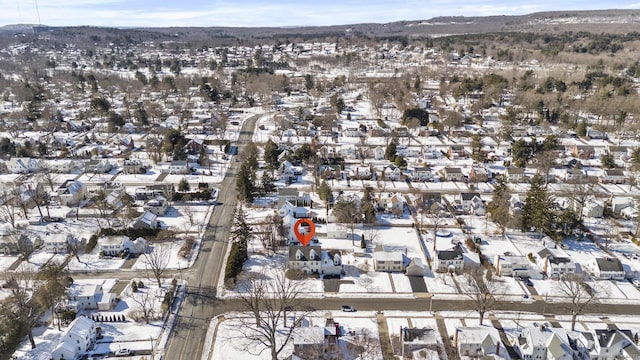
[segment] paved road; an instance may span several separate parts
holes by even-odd
[[[218,280],[224,273],[223,262],[227,249],[230,228],[233,218],[233,213],[237,203],[236,186],[236,174],[240,163],[233,161],[220,187],[217,205],[206,228],[203,244],[198,258],[191,269],[182,273],[188,283],[185,300],[181,308],[175,328],[169,339],[164,358],[173,360],[200,359],[203,346],[210,319],[221,312],[217,309],[216,288]],[[251,139],[258,116],[256,115],[245,121],[237,143],[240,151]]]

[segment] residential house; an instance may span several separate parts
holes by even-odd
[[[601,201],[595,198],[589,198],[584,205],[582,211],[584,216],[587,217],[602,218],[604,214],[604,206]],[[579,206],[576,202],[576,207]]]
[[[163,169],[163,173],[164,172],[171,174],[186,174],[190,172],[189,163],[185,160],[174,160],[170,162],[167,168]]]
[[[486,208],[481,198],[479,193],[475,192],[461,192],[458,197],[454,202],[454,208],[461,209],[463,213],[468,214],[472,214],[478,216],[482,216],[486,214]]]
[[[42,168],[39,160],[34,158],[20,157],[13,157],[4,163],[5,164],[9,173],[15,173],[20,174],[33,173],[38,171]]]
[[[289,161],[285,160],[282,164],[280,168],[280,180],[289,183],[296,182],[298,176],[302,174],[302,170],[298,167],[293,165]]]
[[[573,148],[572,149],[572,155],[577,158],[584,160],[589,159],[593,159],[596,153],[596,150],[594,146],[590,145],[574,144]]]
[[[156,196],[156,198],[148,200],[144,205],[143,208],[144,211],[148,211],[158,216],[164,216],[168,208],[168,203],[166,198],[162,196]]]
[[[138,159],[125,159],[123,163],[123,173],[126,174],[144,174],[148,171],[146,167],[142,161]]]
[[[432,173],[432,169],[428,166],[424,166],[422,167],[418,167],[414,168],[412,175],[412,180],[415,181],[427,181],[431,180],[433,175]]]
[[[460,355],[464,357],[478,358],[489,357],[493,355],[498,356],[506,350],[502,349],[501,350],[502,344],[498,330],[493,327],[466,327],[462,328],[457,328],[454,337],[454,346],[456,346]]]
[[[92,173],[97,174],[108,173],[113,168],[113,164],[107,159],[92,159],[85,162],[84,169],[86,173]]]
[[[322,251],[321,246],[308,246],[290,245],[289,249],[288,268],[294,270],[298,270],[305,274],[336,275],[340,275],[342,271],[342,262],[340,254],[337,252]]]
[[[324,360],[334,360],[339,358],[339,348],[338,344],[339,328],[339,324],[335,323],[332,318],[328,318],[324,327],[316,326],[310,326],[308,322],[302,321],[302,326],[297,326],[293,331],[292,339],[293,345],[293,359],[309,360],[313,359]]]
[[[402,170],[394,165],[388,165],[383,168],[381,174],[381,179],[385,180],[396,181],[400,180],[402,175]]]
[[[629,197],[626,197],[616,196],[612,198],[611,203],[612,210],[613,214],[619,215],[624,209],[629,208],[635,208],[635,203],[633,198]]]
[[[107,311],[113,309],[118,301],[115,293],[104,293],[103,289],[101,284],[73,284],[69,291],[69,306],[76,311],[87,310],[96,310]]]
[[[51,360],[68,360],[80,358],[93,348],[96,341],[97,333],[95,323],[94,321],[84,316],[79,316],[70,323],[68,327],[60,338],[60,340],[51,353]]]
[[[350,168],[348,173],[350,178],[352,179],[363,180],[370,180],[372,177],[372,172],[370,167],[368,166],[356,166],[351,168]]]
[[[461,272],[464,268],[464,261],[462,247],[458,245],[448,250],[438,250],[436,253],[436,272],[453,272],[457,273]]]
[[[510,255],[496,255],[494,262],[494,266],[496,270],[498,275],[503,276],[512,276],[529,277],[533,274],[534,270],[530,261],[526,256]]]
[[[506,169],[506,178],[507,182],[514,183],[519,183],[524,181],[525,177],[524,173],[524,169],[512,166],[511,166]]]
[[[450,145],[447,150],[447,155],[449,159],[463,158],[467,158],[468,154],[465,149],[463,145],[455,144],[454,145]]]
[[[289,187],[285,187],[280,189],[278,195],[278,207],[282,207],[286,202],[288,202],[295,206],[304,207],[313,207],[313,201],[309,193],[305,192],[301,192],[296,188]]]
[[[479,166],[472,166],[469,173],[468,179],[469,183],[476,183],[485,182],[489,181],[489,174],[485,167]]]
[[[519,215],[521,212],[523,208],[524,204],[521,200],[519,194],[512,194],[509,200],[509,213],[512,215]]]
[[[464,179],[464,175],[459,167],[448,167],[448,166],[443,168],[440,172],[441,175],[445,181],[463,181]]]
[[[386,151],[385,147],[380,146],[376,146],[378,147],[374,148],[374,159],[377,160],[384,160],[386,157]]]
[[[605,169],[599,179],[601,183],[603,183],[624,184],[626,181],[626,177],[622,169]]]
[[[587,127],[586,132],[586,136],[590,139],[600,139],[598,140],[608,139],[608,134],[605,132],[595,129],[591,127]]]
[[[634,336],[630,330],[620,330],[615,327],[611,327],[607,329],[600,329],[584,332],[580,332],[578,337],[575,340],[579,353],[582,357],[587,359],[608,360],[613,360],[626,359],[631,360],[640,359],[640,349],[633,340]]]
[[[44,249],[46,253],[59,254],[63,254],[67,252],[69,245],[71,241],[75,241],[73,235],[64,233],[51,233],[44,238],[43,243]]]
[[[297,206],[288,201],[287,201],[278,209],[278,213],[280,217],[285,218],[286,216],[290,216],[295,219],[304,218],[310,218],[312,213],[310,209],[306,207],[301,206]]]
[[[407,137],[409,136],[409,132],[408,128],[403,126],[400,126],[394,129],[395,134],[399,137]]]
[[[124,236],[104,236],[98,239],[98,245],[99,253],[105,256],[119,256],[124,250],[124,246],[125,240],[128,240],[128,237]]]
[[[567,169],[563,169],[562,174],[561,174],[564,181],[569,182],[579,182],[583,181],[586,177],[584,173],[581,169],[575,168],[571,168]]]
[[[405,270],[405,274],[408,276],[424,276],[425,274],[425,267],[423,264],[421,259],[416,257],[416,258],[411,259],[410,263],[406,266]]]
[[[545,247],[537,253],[537,264],[549,278],[558,279],[566,275],[574,274],[576,271],[576,265],[566,253],[560,249],[553,249]]]
[[[6,233],[1,235],[0,236],[0,254],[6,256],[11,255],[15,255],[19,254],[23,252],[32,252],[34,247],[33,241],[25,234],[20,234],[17,239],[12,235]]]
[[[157,219],[157,215],[156,215],[149,211],[145,211],[145,213],[131,223],[130,226],[135,229],[157,229],[159,225]]]
[[[85,184],[77,180],[69,179],[60,185],[56,191],[57,197],[61,205],[66,206],[75,206],[79,204],[85,197],[87,192],[87,188]]]
[[[585,266],[592,274],[594,276],[599,279],[624,280],[626,274],[623,265],[619,259],[611,257],[597,257],[599,258],[594,258],[585,264]]]
[[[430,351],[432,355],[435,355],[435,358],[439,358],[438,354],[441,349],[438,343],[438,335],[434,328],[412,328],[404,327],[400,329],[401,331],[401,356],[404,358],[415,352],[425,352]]]
[[[403,272],[405,269],[404,255],[402,252],[394,251],[387,251],[381,247],[377,247],[376,251],[374,251],[373,257],[374,267],[374,271],[383,272]]]
[[[573,351],[567,335],[564,329],[558,328],[551,328],[544,325],[524,328],[513,347],[523,360],[574,360]]]

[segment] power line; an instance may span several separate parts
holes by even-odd
[[[36,0],[34,0],[37,14],[38,22],[39,27],[41,24],[41,22],[39,10],[38,1]]]

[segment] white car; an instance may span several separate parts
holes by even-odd
[[[357,311],[356,309],[351,306],[347,305],[342,305],[341,308],[343,312],[353,312]]]
[[[631,281],[634,286],[635,284],[635,286],[640,288],[640,279],[634,279]]]
[[[451,236],[452,233],[448,230],[444,229],[440,229],[436,231],[436,236],[441,237],[446,237]]]
[[[118,349],[115,353],[116,356],[126,356],[131,355],[131,351],[129,349],[125,348]]]

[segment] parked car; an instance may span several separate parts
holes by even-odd
[[[122,348],[118,350],[115,353],[116,356],[127,356],[132,354],[130,350],[126,348]]]
[[[347,305],[342,305],[341,308],[343,312],[353,312],[357,311],[354,307]]]
[[[631,284],[635,285],[635,286],[640,288],[640,279],[634,279],[630,281],[633,283]]]
[[[532,281],[528,278],[524,278],[523,281],[525,285],[533,287],[534,286]]]
[[[441,237],[448,237],[452,235],[452,233],[448,230],[444,229],[440,229],[436,231],[436,236]]]

